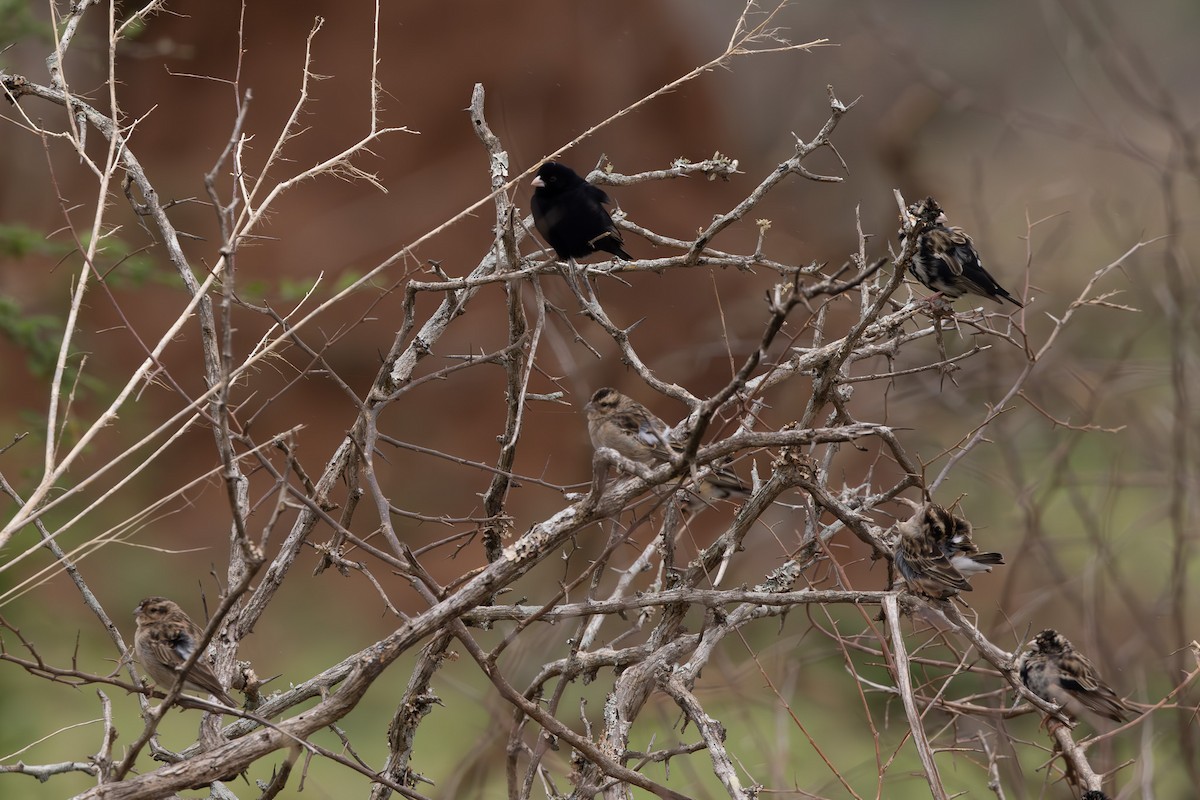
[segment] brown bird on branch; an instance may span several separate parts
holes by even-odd
[[[1067,639],[1053,629],[1045,629],[1036,636],[1030,646],[1019,659],[1018,668],[1021,680],[1030,691],[1047,701],[1061,706],[1068,715],[1077,720],[1084,711],[1118,722],[1124,721],[1130,708],[1099,677],[1095,668],[1088,659],[1078,652]]]
[[[137,627],[134,638],[134,651],[138,661],[155,683],[164,690],[169,690],[175,683],[180,669],[191,656],[203,637],[202,631],[175,602],[162,597],[154,596],[142,600],[134,610]],[[235,702],[228,694],[202,655],[187,673],[184,688],[213,695],[224,705],[236,708]]]
[[[1020,307],[1024,306],[997,282],[985,268],[971,238],[960,227],[947,225],[946,214],[931,196],[908,207],[909,215],[927,226],[917,239],[909,267],[910,273],[935,294],[931,301],[940,295],[952,300],[967,294],[973,294],[993,300],[998,303],[1007,300]],[[901,231],[901,242],[906,235]]]
[[[900,498],[914,508],[913,517],[895,524],[899,534],[894,555],[896,567],[912,591],[937,599],[945,599],[964,591],[973,590],[967,579],[981,572],[990,572],[993,566],[1003,564],[1003,556],[997,552],[981,552],[974,542],[970,522],[933,503],[919,504]]]
[[[609,447],[631,461],[651,467],[673,462],[681,455],[680,442],[675,441],[673,429],[643,406],[610,386],[596,391],[584,408],[587,418],[589,434],[594,448]],[[695,494],[688,502],[688,510],[695,510],[701,503],[725,499],[737,499],[749,496],[750,490],[732,470],[718,465],[696,485],[689,489]]]

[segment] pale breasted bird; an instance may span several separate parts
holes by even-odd
[[[153,596],[142,600],[134,610],[136,625],[134,640],[134,650],[137,660],[156,684],[164,690],[169,690],[174,684],[184,663],[190,658],[203,636],[203,632],[176,603],[163,597]],[[236,705],[214,673],[203,654],[188,671],[184,687],[189,690],[212,694],[223,704],[232,707]]]
[[[609,386],[596,391],[584,408],[587,418],[589,434],[594,448],[608,447],[632,461],[652,467],[671,462],[681,454],[681,445],[671,427],[654,415],[644,406]],[[699,500],[708,501],[748,497],[750,490],[733,471],[724,466],[716,466],[699,484],[690,489]],[[689,501],[689,508],[695,504]]]
[[[926,225],[924,232],[920,234],[915,245],[909,268],[912,275],[924,285],[935,292],[935,297],[940,295],[952,300],[967,294],[973,294],[993,300],[998,303],[1007,300],[1020,307],[1024,305],[996,282],[985,268],[971,239],[960,227],[947,225],[947,216],[931,196],[923,200],[908,207],[910,216]],[[906,235],[901,231],[901,242]]]
[[[914,509],[914,514],[908,519],[896,523],[898,535],[894,556],[896,567],[912,591],[938,599],[946,599],[962,591],[972,591],[968,579],[981,572],[991,572],[991,566],[1004,564],[1002,555],[997,552],[981,552],[973,541],[971,525],[967,520],[934,503],[916,504],[906,500]]]
[[[622,247],[623,239],[605,206],[612,202],[603,190],[587,181],[568,166],[549,160],[540,166],[532,183],[534,190],[531,200],[531,210],[537,231],[555,251],[559,259],[565,261],[603,251],[627,261],[632,258]]]
[[[1021,680],[1030,691],[1047,701],[1061,706],[1070,717],[1078,719],[1084,711],[1117,722],[1123,722],[1130,708],[1100,678],[1093,664],[1075,649],[1067,639],[1053,629],[1046,629],[1037,634],[1027,650],[1022,654],[1018,662],[1018,669]]]

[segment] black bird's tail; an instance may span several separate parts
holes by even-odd
[[[592,252],[603,251],[611,254],[625,261],[633,260],[631,255],[623,249],[623,241],[618,231],[612,227],[610,221],[608,230],[588,242]]]

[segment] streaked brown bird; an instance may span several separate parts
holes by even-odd
[[[604,387],[596,391],[584,408],[587,418],[589,434],[594,448],[608,447],[632,461],[652,467],[671,462],[680,452],[680,442],[676,441],[671,427],[650,412],[646,407],[611,387]],[[692,510],[703,501],[744,498],[750,495],[749,489],[734,472],[726,467],[717,466],[691,490],[694,495],[688,505]]]
[[[945,599],[964,591],[973,590],[967,579],[981,572],[990,572],[993,566],[1003,564],[1003,556],[997,552],[981,552],[973,541],[971,525],[967,520],[934,503],[911,504],[915,510],[913,516],[896,524],[899,535],[894,555],[896,567],[912,591],[938,599]]]
[[[1047,701],[1061,706],[1070,717],[1077,720],[1085,711],[1116,722],[1125,721],[1129,707],[1100,678],[1095,668],[1088,659],[1078,652],[1067,639],[1053,629],[1046,629],[1037,634],[1030,646],[1019,659],[1018,668],[1021,680],[1030,691]]]
[[[174,684],[184,663],[191,657],[203,635],[202,631],[175,602],[162,597],[152,596],[141,601],[134,610],[137,625],[134,638],[134,652],[139,662],[157,686],[168,691]],[[213,695],[224,705],[237,707],[212,670],[203,654],[188,671],[184,686],[188,689]]]
[[[532,183],[534,190],[531,201],[531,210],[537,230],[562,261],[584,257],[598,251],[605,251],[625,261],[632,258],[623,248],[623,239],[605,206],[612,202],[603,190],[587,181],[568,166],[549,160],[539,168]]]
[[[967,294],[973,294],[993,300],[998,303],[1007,300],[1019,307],[1024,306],[997,282],[985,268],[971,238],[960,227],[947,225],[947,216],[932,197],[908,206],[909,215],[928,225],[918,238],[909,267],[911,274],[924,285],[935,292],[934,299],[940,295],[952,300]],[[901,230],[901,242],[906,238]]]

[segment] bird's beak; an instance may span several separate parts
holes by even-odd
[[[530,185],[533,187],[538,188],[544,187],[545,185],[544,181],[542,180],[540,176],[536,176]]]

